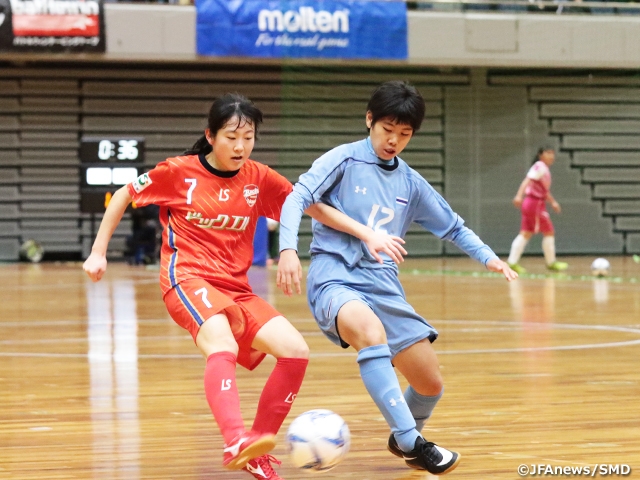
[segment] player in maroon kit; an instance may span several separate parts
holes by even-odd
[[[508,261],[509,266],[518,273],[525,273],[526,269],[518,264],[521,256],[530,238],[536,233],[543,233],[542,246],[546,264],[548,269],[554,271],[562,271],[568,268],[568,263],[556,261],[554,228],[545,203],[550,203],[555,212],[560,213],[561,209],[560,205],[550,193],[551,180],[550,167],[555,161],[555,151],[551,148],[541,148],[538,153],[534,162],[520,186],[513,200],[514,205],[521,210],[522,215],[520,232],[512,244]]]

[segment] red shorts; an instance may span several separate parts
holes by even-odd
[[[177,324],[189,331],[195,341],[201,325],[208,319],[216,314],[223,313],[227,316],[235,339],[239,348],[237,363],[250,370],[258,366],[266,354],[250,347],[259,329],[271,319],[282,315],[267,302],[251,292],[232,292],[214,287],[204,279],[187,279],[169,291],[164,297],[165,304],[170,315]]]
[[[554,228],[547,210],[546,209],[546,200],[534,197],[526,196],[523,201],[521,209],[522,216],[521,219],[521,231],[537,233],[550,234],[554,234]]]

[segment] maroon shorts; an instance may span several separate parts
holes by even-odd
[[[526,196],[523,201],[521,209],[521,226],[520,230],[523,231],[535,233],[552,234],[554,233],[554,228],[547,210],[546,209],[546,200],[534,197]]]
[[[208,319],[217,314],[223,313],[227,316],[233,334],[239,348],[237,363],[252,371],[261,362],[265,354],[251,347],[258,330],[271,319],[282,315],[267,302],[258,296],[250,292],[231,292],[213,286],[203,279],[187,279],[169,291],[164,297],[165,304],[170,315],[177,324],[189,331],[195,341],[201,325]]]

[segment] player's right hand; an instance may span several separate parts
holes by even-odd
[[[277,288],[281,288],[284,294],[291,296],[293,292],[292,284],[294,286],[297,293],[301,294],[301,285],[300,281],[302,276],[302,268],[296,251],[292,249],[288,249],[280,252],[280,257],[278,263],[278,267],[276,283]]]
[[[383,259],[380,255],[380,253],[384,253],[390,257],[396,264],[402,263],[407,252],[402,245],[406,242],[400,237],[390,235],[384,232],[371,230],[371,233],[363,241],[371,254],[379,263],[383,264]]]
[[[521,197],[515,196],[512,202],[515,207],[517,208],[521,208],[523,201],[523,200]]]
[[[106,270],[107,264],[106,255],[100,255],[92,252],[86,260],[83,265],[83,269],[87,274],[92,281],[96,282],[100,280],[104,274]]]
[[[518,278],[518,273],[511,269],[507,263],[502,261],[498,259],[493,259],[488,261],[486,265],[487,269],[493,272],[500,273],[505,276],[506,280],[510,282]]]

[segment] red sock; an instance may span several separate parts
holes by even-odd
[[[239,396],[236,381],[236,355],[230,352],[218,352],[208,356],[204,376],[205,394],[211,410],[226,443],[230,443],[236,436],[245,430],[244,424],[241,414]]]
[[[276,434],[284,421],[289,412],[301,386],[309,359],[299,358],[279,358],[262,392],[259,402],[256,416],[253,426],[254,432]]]

